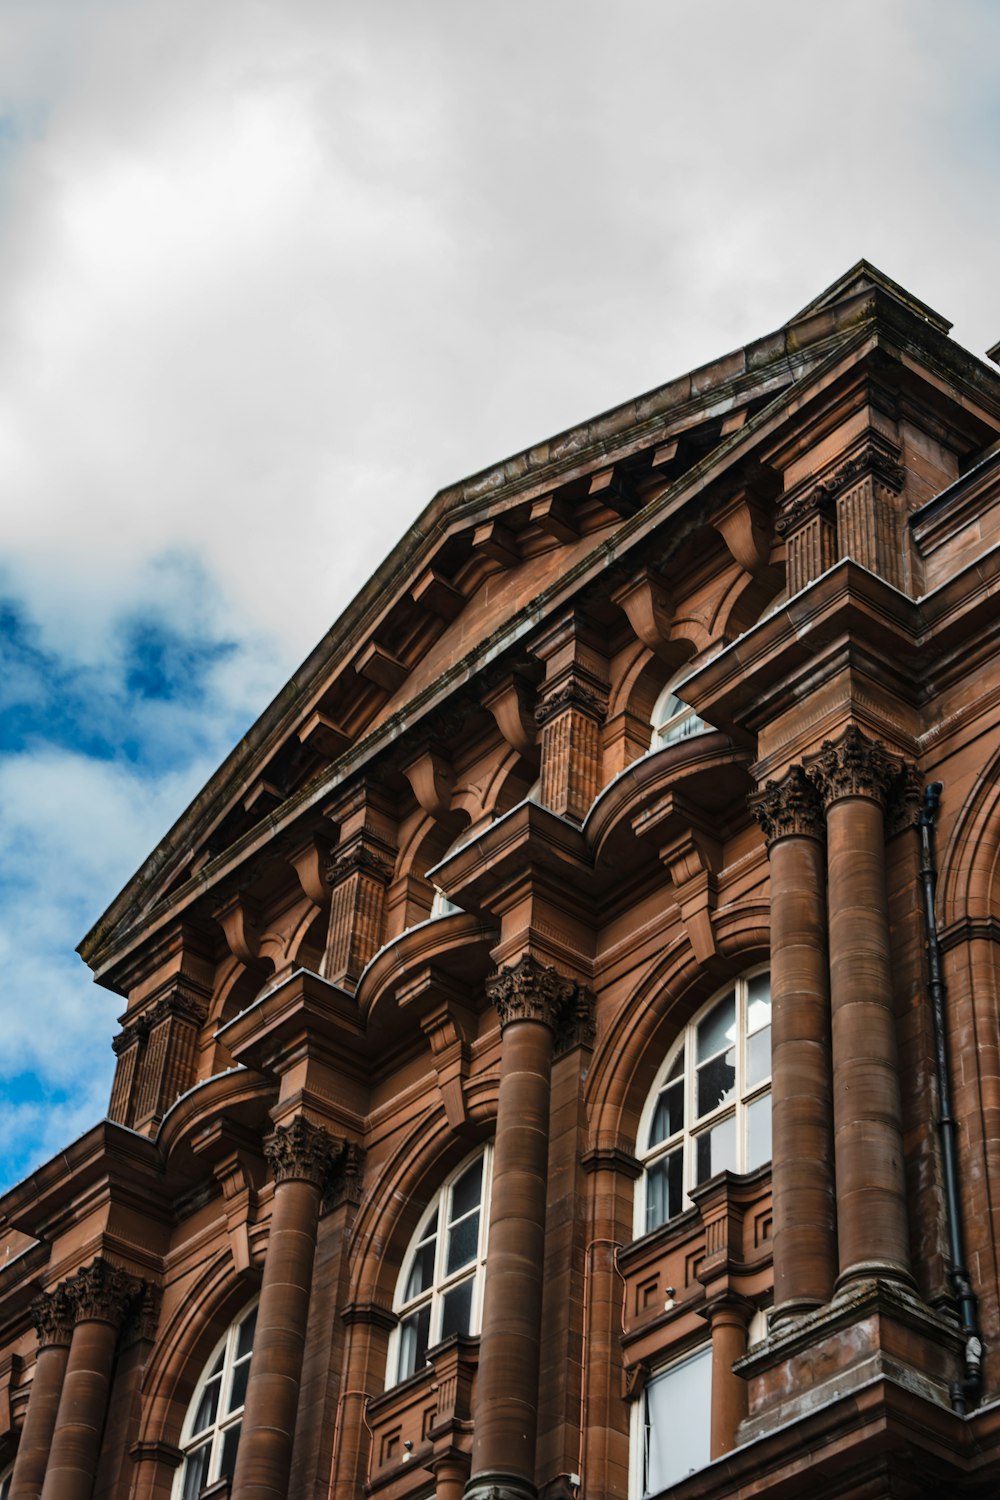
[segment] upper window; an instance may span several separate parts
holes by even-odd
[[[771,1003],[769,973],[765,972],[741,978],[714,999],[688,1024],[672,1049],[652,1091],[639,1123],[639,1153],[646,1167],[637,1200],[636,1234],[646,1233],[669,1221],[690,1205],[689,1190],[722,1170],[747,1172],[771,1160],[770,1040]]]
[[[653,731],[651,749],[659,749],[695,735],[707,732],[712,728],[702,720],[691,706],[686,703],[676,694],[675,687],[682,683],[685,671],[673,676],[661,692],[655,703],[651,718]]]
[[[473,1334],[479,1331],[488,1221],[491,1151],[487,1148],[453,1174],[433,1198],[410,1244],[397,1287],[393,1309],[399,1314],[399,1325],[390,1344],[388,1385],[403,1380],[424,1367],[428,1348],[452,1334]]]
[[[246,1395],[257,1313],[255,1306],[233,1323],[211,1358],[192,1398],[182,1431],[181,1446],[185,1457],[174,1487],[174,1500],[195,1500],[205,1487],[224,1477],[232,1478],[234,1470]]]

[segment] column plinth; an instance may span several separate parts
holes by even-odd
[[[276,1183],[242,1430],[232,1487],[233,1500],[287,1500],[321,1196],[333,1162],[343,1151],[344,1143],[299,1115],[289,1126],[278,1128],[264,1149]]]

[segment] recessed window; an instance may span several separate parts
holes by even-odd
[[[640,1435],[637,1491],[641,1498],[658,1494],[708,1464],[710,1460],[711,1388],[712,1365],[710,1344],[649,1377],[639,1403]]]
[[[677,1216],[690,1205],[689,1190],[723,1170],[746,1173],[771,1159],[770,1033],[771,1011],[770,978],[766,971],[739,979],[711,1001],[682,1032],[665,1062],[640,1119],[639,1152],[645,1168],[637,1200],[636,1234],[647,1233]]]
[[[211,1357],[192,1398],[182,1431],[181,1446],[185,1456],[174,1486],[174,1500],[195,1500],[206,1486],[224,1477],[231,1478],[234,1471],[245,1403],[257,1314],[255,1306],[233,1323]]]
[[[425,1213],[408,1249],[393,1304],[400,1321],[390,1344],[387,1385],[402,1381],[424,1367],[428,1348],[452,1334],[474,1334],[479,1332],[488,1222],[491,1151],[487,1148],[462,1166],[436,1194]]]
[[[660,749],[696,735],[711,731],[711,726],[701,719],[692,707],[684,701],[674,689],[683,682],[684,672],[675,675],[666,685],[656,700],[651,717],[653,731],[651,749]]]

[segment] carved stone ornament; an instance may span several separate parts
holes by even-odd
[[[768,781],[763,789],[749,797],[748,802],[751,812],[761,826],[768,848],[778,840],[792,836],[801,836],[822,839],[826,828],[823,808],[815,787],[801,766],[793,765],[780,782]]]
[[[79,1271],[64,1284],[65,1291],[72,1304],[74,1322],[101,1321],[118,1326],[142,1296],[144,1283],[117,1266],[103,1259],[98,1259]]]
[[[146,1017],[133,1021],[128,1022],[118,1034],[112,1040],[112,1049],[116,1056],[119,1056],[130,1048],[145,1042],[150,1029]]]
[[[56,1345],[66,1345],[70,1344],[75,1316],[74,1304],[68,1294],[65,1285],[60,1285],[51,1292],[40,1295],[32,1304],[31,1314],[38,1336],[38,1343],[40,1348]]]
[[[818,483],[811,491],[795,500],[777,523],[777,530],[782,534],[795,530],[817,512],[832,515],[837,496],[868,475],[895,492],[901,491],[905,482],[905,471],[898,461],[898,450],[884,439],[880,441],[870,440],[862,450],[848,458],[833,474]]]
[[[835,496],[827,490],[827,485],[821,484],[806,494],[798,497],[788,508],[776,522],[776,531],[783,536],[795,532],[815,516],[820,515],[832,521],[835,511]]]
[[[535,721],[542,727],[567,709],[574,708],[603,723],[608,707],[608,693],[596,684],[575,675],[552,691],[535,710]]]
[[[335,857],[329,867],[326,879],[332,885],[336,885],[351,875],[358,873],[366,873],[386,885],[391,881],[394,871],[393,862],[368,844],[360,843]]]
[[[158,999],[142,1018],[149,1029],[168,1018],[175,1018],[187,1021],[197,1026],[201,1025],[207,1017],[208,1009],[207,1003],[201,998],[188,991],[179,989]]]
[[[886,814],[886,836],[892,836],[917,824],[923,803],[924,778],[918,768],[910,762],[905,762],[893,788]]]
[[[264,1152],[276,1184],[288,1181],[304,1181],[312,1183],[321,1189],[325,1187],[334,1163],[344,1150],[345,1142],[322,1127],[315,1125],[303,1116],[298,1114],[289,1126],[278,1126],[264,1146]]]
[[[596,997],[589,987],[576,984],[574,999],[565,1009],[559,1018],[555,1036],[555,1055],[559,1056],[578,1045],[592,1047],[596,1038]]]
[[[512,967],[504,968],[486,984],[488,998],[498,1011],[502,1031],[513,1022],[529,1020],[544,1022],[557,1036],[567,1017],[574,1014],[578,988],[575,982],[564,977],[552,966],[546,966],[530,955],[525,955]]]
[[[837,742],[825,741],[807,768],[808,775],[826,804],[850,797],[864,797],[878,802],[884,806],[891,786],[902,767],[901,762],[886,753],[881,742],[871,740],[852,724]]]
[[[364,1167],[366,1154],[364,1148],[353,1142],[347,1142],[332,1168],[325,1186],[323,1203],[325,1209],[335,1208],[346,1202],[356,1206],[360,1204],[363,1188]]]

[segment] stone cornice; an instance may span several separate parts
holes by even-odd
[[[751,812],[761,827],[769,850],[779,840],[794,836],[808,837],[821,841],[825,834],[825,822],[822,804],[814,785],[801,766],[793,765],[780,782],[768,781],[763,789],[748,799]]]

